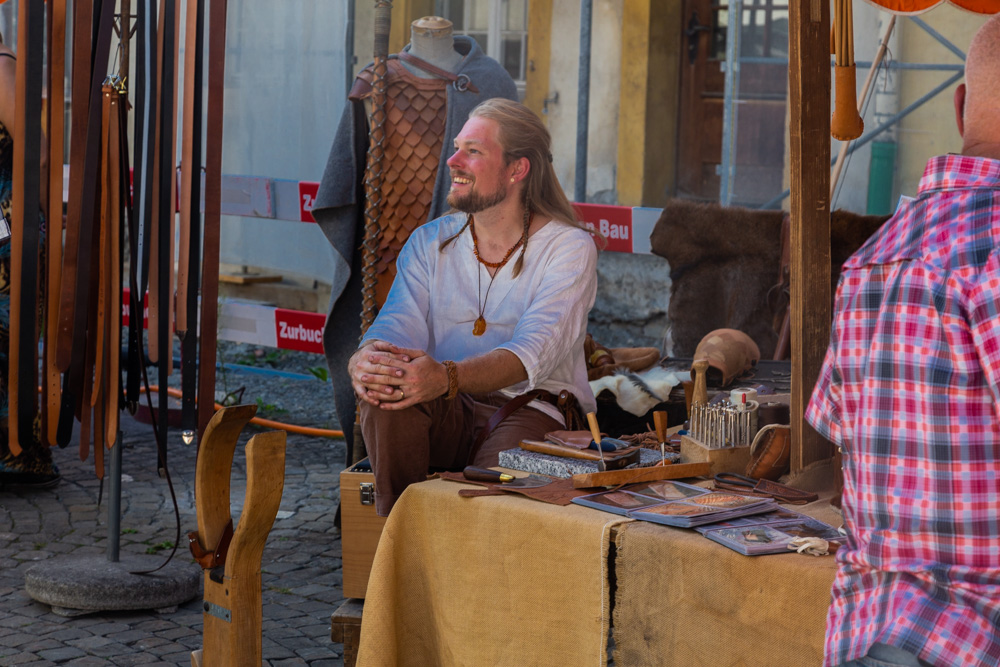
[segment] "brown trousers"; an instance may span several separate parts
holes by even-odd
[[[471,450],[477,437],[489,419],[508,398],[500,394],[494,393],[484,396],[458,395],[453,401],[441,397],[400,411],[384,410],[364,402],[360,406],[360,419],[364,440],[375,475],[376,512],[386,517],[399,496],[409,484],[425,480],[429,470],[460,470],[467,465],[489,467],[497,465],[499,452],[516,447],[522,439],[541,439],[545,433],[563,428],[559,421],[527,405],[512,413],[491,432],[474,455]]]

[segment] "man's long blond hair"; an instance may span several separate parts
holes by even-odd
[[[492,98],[481,103],[472,110],[470,117],[484,118],[496,122],[498,127],[498,140],[504,151],[504,164],[508,165],[515,160],[526,158],[531,165],[524,186],[524,200],[531,213],[540,215],[544,219],[551,219],[582,228],[591,233],[596,231],[579,222],[576,213],[561,186],[552,165],[551,142],[550,133],[535,113],[522,104],[502,98]],[[597,236],[603,241],[603,236],[596,232]]]

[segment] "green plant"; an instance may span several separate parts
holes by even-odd
[[[150,554],[155,554],[160,551],[173,548],[175,544],[171,541],[164,541],[157,544],[150,546],[146,549],[145,553]],[[148,541],[144,542],[148,544]]]
[[[272,403],[265,403],[262,397],[256,397],[256,403],[260,412],[275,413],[284,413],[288,411]]]
[[[121,534],[134,534],[138,533],[138,530],[133,528],[126,528],[121,530]]]
[[[317,378],[322,381],[325,382],[329,380],[329,375],[327,367],[323,366],[308,367],[308,371]]]

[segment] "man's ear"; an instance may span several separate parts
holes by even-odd
[[[957,86],[954,96],[954,102],[956,117],[956,123],[960,136],[964,136],[964,110],[966,98],[966,84],[962,83]]]
[[[530,171],[530,162],[528,158],[524,157],[515,160],[512,164],[512,174],[511,178],[512,182],[523,180],[527,176]]]

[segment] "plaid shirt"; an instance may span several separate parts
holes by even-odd
[[[936,666],[1000,666],[1000,161],[951,155],[929,160],[916,199],[907,203],[845,264],[837,290],[831,343],[805,417],[819,432],[842,449],[844,466],[843,510],[850,544],[837,552],[838,569],[827,618],[826,666],[862,657],[876,641],[901,648]]]

